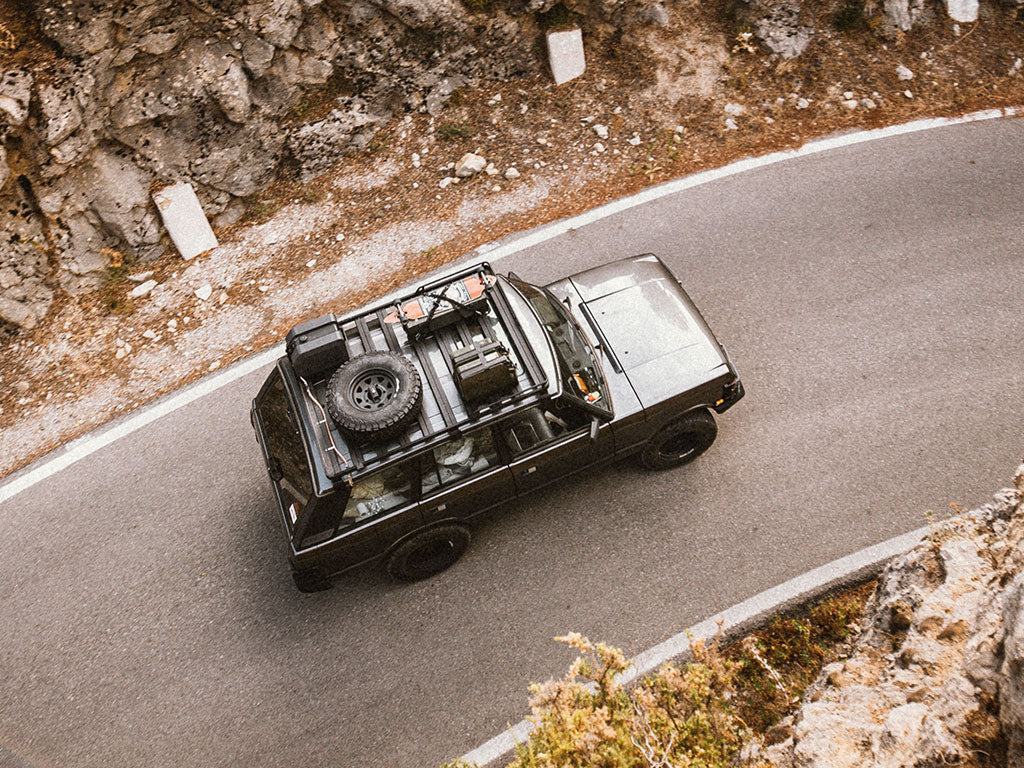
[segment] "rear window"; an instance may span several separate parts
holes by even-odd
[[[271,469],[281,475],[277,483],[284,499],[285,506],[289,513],[289,522],[293,524],[306,506],[312,493],[311,474],[302,439],[289,405],[280,373],[276,371],[273,381],[264,392],[262,400],[257,406],[262,426],[265,446],[270,457]]]

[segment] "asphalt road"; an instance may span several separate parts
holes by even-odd
[[[749,395],[720,419],[719,440],[700,461],[678,470],[648,475],[625,463],[551,490],[478,526],[467,557],[440,577],[411,586],[394,584],[371,568],[343,577],[329,593],[301,596],[291,586],[271,498],[246,413],[263,373],[248,376],[105,448],[0,505],[0,765],[78,766],[433,766],[464,753],[526,714],[527,683],[563,672],[572,654],[551,639],[573,629],[636,653],[729,605],[825,562],[924,524],[926,511],[981,502],[1008,480],[1024,449],[1024,120],[997,120],[871,142],[740,174],[596,222],[499,263],[541,282],[623,255],[654,250],[675,270],[728,348],[743,376]]]

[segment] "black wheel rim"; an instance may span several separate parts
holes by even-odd
[[[369,412],[375,412],[384,407],[394,399],[398,390],[398,381],[392,374],[384,370],[374,369],[363,373],[353,380],[350,389],[350,400],[358,409]]]
[[[665,458],[677,459],[684,458],[693,453],[696,449],[692,435],[688,433],[685,433],[675,436],[663,443],[658,452]]]
[[[430,574],[442,570],[453,563],[456,558],[456,549],[454,543],[448,539],[442,539],[437,541],[433,541],[416,550],[412,554],[409,561],[409,565],[412,570],[422,574]]]

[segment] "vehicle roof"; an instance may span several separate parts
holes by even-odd
[[[401,436],[386,443],[348,440],[325,411],[329,378],[339,366],[335,365],[307,380],[297,376],[287,356],[280,361],[286,382],[299,409],[304,433],[315,457],[331,482],[354,478],[436,446],[463,433],[484,426],[515,412],[529,407],[548,394],[549,383],[538,355],[553,355],[551,349],[535,350],[529,343],[505,294],[507,283],[499,278],[484,290],[486,300],[479,302],[475,315],[462,318],[441,329],[413,338],[403,322],[387,321],[389,313],[420,297],[438,294],[454,282],[473,276],[493,276],[489,263],[482,263],[418,287],[414,292],[395,300],[351,313],[335,320],[343,338],[348,360],[366,352],[388,350],[402,354],[414,365],[422,383],[423,397],[418,419]],[[502,343],[516,367],[516,387],[494,400],[476,403],[465,402],[457,389],[448,348],[469,344],[482,333]]]

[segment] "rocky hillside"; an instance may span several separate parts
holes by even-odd
[[[848,659],[826,666],[795,715],[770,731],[772,746],[757,744],[747,750],[748,764],[784,768],[825,768],[881,766],[1001,765],[1015,768],[1024,765],[1024,468],[1020,466],[1014,479],[1015,488],[1001,491],[990,504],[937,525],[927,541],[889,565],[866,612],[864,628]]]
[[[60,290],[72,295],[97,287],[108,266],[152,262],[169,247],[150,195],[155,187],[183,180],[193,183],[207,215],[220,227],[238,220],[246,199],[280,176],[307,178],[368,141],[375,130],[395,115],[438,111],[458,88],[536,75],[547,68],[542,36],[549,26],[581,24],[588,48],[622,53],[624,67],[653,62],[664,95],[676,100],[688,89],[708,94],[733,43],[752,48],[756,44],[783,60],[802,54],[817,31],[797,0],[720,0],[709,5],[692,0],[581,0],[564,5],[553,0],[249,0],[0,0],[0,228],[9,235],[0,242],[0,322],[27,329],[36,325]],[[846,12],[856,24],[870,16],[877,32],[899,35],[943,11],[925,0],[830,0],[836,19]],[[739,35],[719,35],[716,43],[683,51],[657,51],[644,30],[691,24],[697,30],[710,14]]]
[[[398,113],[437,112],[456,89],[483,79],[501,81],[537,73],[544,63],[539,36],[555,0],[190,0],[184,4],[167,0],[6,0],[0,6],[4,36],[0,41],[0,172],[3,230],[12,234],[0,246],[0,319],[31,328],[45,311],[56,287],[73,294],[96,287],[101,273],[114,258],[143,263],[157,258],[167,246],[150,194],[154,186],[185,179],[194,185],[207,214],[221,226],[238,219],[246,199],[279,174],[307,175],[331,166],[345,153],[366,143],[376,128]],[[645,23],[638,0],[609,0],[576,6],[587,15],[596,39],[631,23]],[[552,19],[570,18],[562,6]]]

